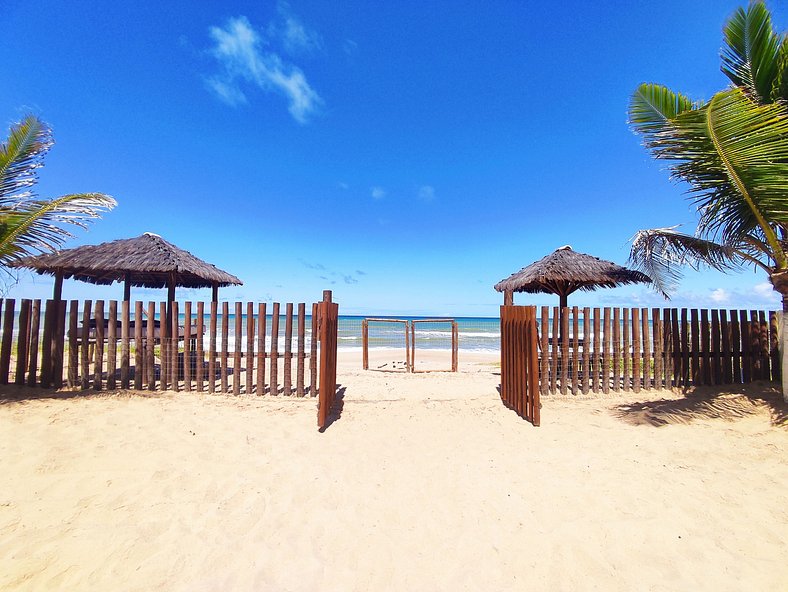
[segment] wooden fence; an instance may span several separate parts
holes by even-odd
[[[747,383],[760,380],[777,381],[780,377],[780,367],[777,313],[764,311],[637,308],[555,308],[541,307],[539,327],[540,393],[583,394],[680,387]]]
[[[172,303],[169,316],[166,303],[83,301],[54,301],[24,300],[5,299],[0,302],[2,314],[2,333],[0,339],[0,384],[14,383],[59,388],[65,385],[72,388],[159,390],[307,396],[316,396],[318,388],[318,351],[316,303],[307,316],[306,304],[273,304],[270,308],[264,303]]]
[[[536,427],[540,425],[540,403],[536,306],[519,306],[505,305],[500,308],[501,330],[501,381],[500,390],[502,402]]]

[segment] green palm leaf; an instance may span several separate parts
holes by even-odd
[[[43,158],[53,143],[51,131],[43,122],[32,116],[28,116],[20,123],[11,127],[7,142],[0,144],[0,264],[5,265],[20,257],[58,248],[67,239],[73,236],[66,228],[70,225],[84,228],[88,222],[100,217],[103,211],[112,209],[116,204],[114,198],[98,193],[70,194],[50,201],[36,199],[32,189],[37,181],[37,171],[43,164]]]
[[[782,37],[774,32],[770,14],[763,1],[751,2],[747,9],[739,8],[728,21],[723,30],[725,45],[721,51],[722,71],[736,86],[744,88],[749,94],[761,102],[771,102],[777,97],[785,98],[780,92],[779,76],[780,70],[778,58],[781,52]]]
[[[37,181],[36,170],[43,166],[43,158],[53,143],[50,129],[42,122],[34,116],[28,116],[20,123],[11,127],[7,141],[0,145],[0,206],[7,206],[14,202],[30,196],[26,189],[33,186]]]
[[[656,290],[660,292],[667,298],[675,289],[682,275],[681,268],[685,265],[697,270],[701,267],[708,267],[721,271],[737,270],[744,262],[750,262],[768,270],[768,267],[752,252],[761,250],[756,246],[745,243],[736,246],[724,245],[702,238],[677,232],[675,227],[639,230],[632,240],[630,256],[630,264],[650,277]]]

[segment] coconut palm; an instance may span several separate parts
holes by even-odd
[[[34,116],[27,116],[19,123],[11,126],[8,139],[0,145],[0,266],[25,256],[55,250],[67,239],[73,236],[64,225],[73,225],[84,228],[90,220],[100,217],[102,211],[112,209],[116,204],[115,199],[100,193],[69,194],[52,200],[39,200],[32,189],[37,181],[37,169],[43,166],[43,158],[53,144],[50,127]]]
[[[770,15],[763,2],[755,2],[733,14],[724,28],[725,45],[722,54],[722,71],[733,81],[733,87],[717,93],[707,102],[695,102],[662,86],[651,84],[642,84],[631,98],[629,110],[630,123],[656,158],[670,161],[672,178],[689,183],[689,194],[699,213],[697,228],[692,235],[679,232],[675,227],[639,231],[633,238],[630,261],[652,278],[656,287],[667,296],[676,286],[682,266],[706,266],[725,271],[753,264],[766,272],[774,288],[782,296],[784,328],[788,319],[788,101],[788,79],[788,39],[774,32]],[[787,331],[782,331],[783,368],[788,369]],[[786,370],[783,374],[783,393],[788,401],[788,375]]]

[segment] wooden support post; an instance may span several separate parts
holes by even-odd
[[[241,389],[242,351],[243,338],[242,331],[243,326],[242,319],[243,310],[241,302],[235,302],[235,309],[234,347],[233,358],[233,378],[232,391],[234,395],[240,395]]]
[[[296,397],[304,397],[305,393],[305,376],[304,378],[305,369],[305,303],[299,303],[297,311],[298,316],[297,337],[297,353],[296,376]]]
[[[256,394],[259,396],[265,394],[265,378],[266,374],[265,370],[266,348],[267,319],[266,314],[266,303],[260,303],[258,306],[258,329],[257,334],[258,338],[257,355],[257,381]]]
[[[275,396],[279,394],[278,383],[278,352],[279,330],[280,302],[273,303],[271,337],[270,372],[270,394]]]
[[[130,301],[124,300],[121,304],[121,389],[128,389],[130,384]]]
[[[156,304],[152,301],[148,302],[145,345],[147,385],[148,391],[154,391],[156,387],[155,358],[155,324]],[[161,364],[160,366],[160,374],[161,372]]]
[[[312,309],[310,347],[310,396],[315,397],[318,392],[318,358],[319,324],[319,304],[313,303]]]
[[[196,329],[197,333],[196,344],[196,392],[203,392],[204,388],[204,345],[203,341],[204,329],[204,303],[200,300],[197,304],[197,310]]]
[[[144,377],[144,366],[145,362],[144,357],[143,328],[143,304],[140,300],[135,302],[134,326],[135,365],[134,370],[134,390],[142,390]]]
[[[37,299],[33,301],[31,312],[30,347],[29,356],[27,386],[35,386],[37,381],[39,346],[40,318],[41,304],[41,300]]]
[[[81,390],[87,390],[90,385],[90,327],[92,300],[86,300],[83,305],[83,313],[81,333]]]
[[[246,319],[246,379],[245,394],[249,395],[253,393],[254,379],[255,351],[255,329],[254,306],[252,302],[247,302]]]
[[[228,382],[229,345],[229,302],[222,302],[222,317],[220,367],[220,393],[229,393]]]
[[[293,303],[287,303],[285,317],[285,338],[284,349],[283,372],[283,394],[289,397],[292,393],[292,380],[291,376],[292,366],[292,344],[293,322]]]
[[[17,340],[17,352],[14,384],[19,385],[25,385],[25,373],[28,360],[28,351],[30,327],[30,319],[32,304],[31,299],[23,299],[20,303],[19,324]]]
[[[94,348],[94,373],[93,388],[98,391],[102,390],[103,384],[103,369],[104,347],[105,322],[104,317],[104,300],[98,300],[95,304],[96,336],[96,342]]]
[[[209,347],[208,370],[208,393],[214,393],[216,386],[216,354],[217,332],[217,309],[218,303],[213,300],[210,305],[209,334]]]
[[[117,300],[110,300],[108,309],[107,358],[107,390],[116,390],[117,347]]]
[[[184,302],[184,329],[183,362],[184,390],[189,393],[192,389],[192,336],[193,332],[192,321],[192,306],[190,301]]]
[[[173,299],[171,302],[171,358],[172,380],[172,390],[178,392],[180,389],[179,385],[182,372],[180,365],[179,338],[179,307],[178,302]]]

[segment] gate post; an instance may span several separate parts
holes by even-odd
[[[323,301],[318,304],[320,353],[319,368],[320,368],[317,419],[318,426],[321,431],[327,426],[329,414],[335,403],[336,389],[337,341],[338,304],[332,302],[332,294],[331,290],[324,290],[323,295]]]

